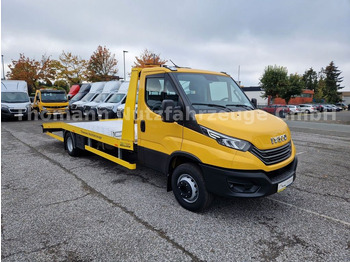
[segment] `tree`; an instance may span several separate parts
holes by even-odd
[[[86,79],[85,75],[87,74],[86,70],[87,66],[87,61],[83,59],[76,55],[74,55],[70,52],[61,51],[63,53],[59,56],[59,60],[54,62],[56,67],[58,71],[57,73],[57,77],[58,79],[62,79],[69,83],[69,85],[77,84],[81,84]]]
[[[27,57],[26,58],[24,54],[20,54],[19,60],[12,60],[12,64],[7,65],[11,69],[7,74],[7,78],[14,80],[23,80],[27,82],[29,94],[35,91],[37,82],[40,80],[46,81],[44,82],[51,84],[51,80],[55,79],[56,72],[52,66],[52,61],[50,57],[42,56],[42,61],[36,61],[35,59],[31,59]]]
[[[305,87],[305,84],[302,77],[300,75],[296,74],[290,74],[289,78],[288,79],[288,84],[279,90],[279,97],[283,98],[286,102],[286,104],[288,104],[291,98],[295,95],[300,95]]]
[[[54,87],[58,89],[62,89],[66,91],[68,94],[69,90],[69,86],[68,83],[64,80],[58,80],[54,82]]]
[[[273,100],[275,98],[280,94],[280,90],[285,88],[288,84],[288,72],[286,67],[278,66],[277,65],[273,66],[269,65],[270,66],[266,67],[264,73],[260,79],[260,83],[261,87],[264,91],[263,97],[266,97],[271,96]]]
[[[324,102],[324,91],[326,87],[325,82],[325,80],[324,69],[321,69],[321,72],[319,74],[317,86],[314,96],[315,101],[320,102]]]
[[[340,77],[341,72],[335,65],[333,61],[331,61],[329,65],[324,69],[325,79],[325,87],[323,91],[324,96],[329,103],[335,103],[341,101],[340,94],[338,90],[343,88],[344,87],[339,84],[343,81],[343,77]]]
[[[154,52],[150,51],[147,49],[145,49],[141,55],[140,56],[140,57],[135,56],[136,61],[134,63],[134,67],[139,67],[143,68],[148,66],[149,65],[162,65],[166,63],[167,61],[168,60],[163,60],[160,58],[160,54],[156,55]]]
[[[317,72],[313,70],[313,68],[308,69],[310,70],[305,71],[305,72],[302,78],[305,83],[305,88],[307,89],[316,91],[318,82]]]
[[[97,50],[93,53],[88,63],[88,67],[87,76],[88,80],[93,82],[104,81],[109,81],[115,79],[117,79],[116,73],[118,72],[117,66],[118,62],[116,58],[115,59],[115,54],[111,54],[111,52],[106,47],[98,46]]]

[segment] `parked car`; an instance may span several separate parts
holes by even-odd
[[[290,110],[286,105],[281,105],[276,104],[272,105],[269,105],[261,109],[263,110],[274,115],[284,118],[286,114],[289,114]]]
[[[333,107],[331,106],[332,105],[327,104],[323,105],[324,107],[324,111],[326,112],[330,112],[334,111]]]
[[[325,105],[323,104],[315,104],[316,108],[319,112],[322,112],[326,111]]]
[[[336,112],[343,110],[343,108],[339,106],[337,106],[333,104],[331,106],[333,107]]]
[[[302,113],[306,113],[308,114],[313,113],[317,113],[317,110],[315,106],[311,104],[301,104],[299,105]]]
[[[347,110],[348,108],[348,106],[344,103],[342,102],[338,102],[340,103],[336,103],[336,106],[342,107],[343,110]]]
[[[301,113],[301,110],[299,106],[297,105],[287,105],[287,107],[288,107],[290,111],[289,110],[289,114],[296,114]]]

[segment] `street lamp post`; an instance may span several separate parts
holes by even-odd
[[[2,61],[2,70],[3,68],[2,72],[3,74],[2,80],[5,80],[4,65],[3,55],[1,55]]]
[[[124,81],[126,81],[126,77],[125,62],[125,53],[129,52],[125,50],[123,50],[123,56],[124,70]]]

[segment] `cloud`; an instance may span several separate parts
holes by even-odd
[[[316,71],[327,66],[332,59],[343,73],[345,86],[350,89],[350,32],[348,28],[350,21],[350,3],[346,0],[333,1],[319,0],[304,1],[300,0],[284,2],[275,0],[259,1],[236,1],[224,0],[218,1],[200,0],[174,2],[158,0],[150,1],[89,1],[78,0],[72,1],[13,0],[2,2],[2,51],[6,63],[18,58],[20,52],[27,56],[39,59],[42,54],[52,55],[56,59],[63,49],[88,59],[99,44],[105,46],[116,54],[121,69],[123,50],[128,50],[126,57],[127,68],[133,64],[134,58],[147,48],[161,54],[166,59],[171,59],[179,65],[230,73],[234,78],[238,78],[238,65],[241,69],[240,79],[245,86],[257,85],[265,67],[271,64],[286,66],[291,74],[298,71],[299,75],[312,66]]]

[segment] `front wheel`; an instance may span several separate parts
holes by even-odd
[[[200,169],[197,165],[190,163],[186,163],[178,166],[174,171],[172,178],[172,189],[175,197],[179,204],[186,209],[192,211],[202,211],[207,208],[210,204],[212,200],[212,194],[207,191],[203,177]]]

